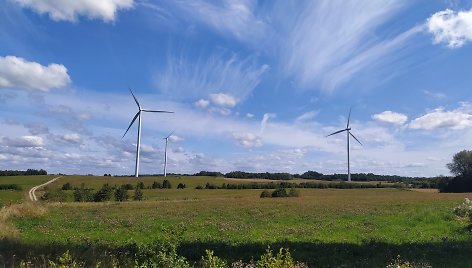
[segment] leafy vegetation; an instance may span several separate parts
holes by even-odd
[[[0,176],[23,176],[42,175],[47,175],[47,171],[46,171],[42,169],[38,170],[34,169],[27,169],[26,171],[12,170],[0,170]]]
[[[21,191],[22,189],[22,187],[16,184],[0,184],[0,190],[10,190]]]
[[[457,153],[453,156],[452,162],[446,165],[455,176],[453,179],[442,180],[439,188],[441,192],[472,192],[472,151],[464,150]]]

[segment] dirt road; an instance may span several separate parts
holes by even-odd
[[[37,201],[38,199],[35,194],[35,191],[40,188],[45,186],[53,182],[62,177],[63,176],[59,176],[47,182],[40,185],[38,185],[34,187],[29,190],[29,197],[31,200],[32,201]]]

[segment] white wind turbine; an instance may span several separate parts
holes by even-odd
[[[139,110],[134,117],[125,133],[124,134],[122,138],[126,135],[128,131],[131,127],[137,118],[139,117],[138,124],[137,146],[136,151],[135,177],[137,178],[139,175],[139,160],[140,150],[141,130],[141,121],[142,123],[141,116],[141,112],[145,112],[166,113],[172,113],[174,112],[166,111],[154,110],[142,109],[131,89],[129,89],[137,105]]]
[[[164,177],[166,177],[166,173],[167,159],[167,151],[168,141],[170,137],[171,137],[174,132],[174,131],[167,136],[168,137],[162,138],[165,139],[165,151],[164,172]]]
[[[352,136],[361,146],[362,144],[351,132],[350,133],[351,129],[349,126],[350,123],[351,109],[350,109],[347,123],[346,128],[335,132],[328,135],[327,137],[346,131],[347,135],[347,151],[348,169],[348,179],[349,183],[351,181],[350,164],[350,136]]]

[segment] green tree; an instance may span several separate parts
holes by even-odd
[[[456,176],[459,177],[471,177],[472,175],[472,151],[467,150],[463,150],[455,154],[451,163],[448,163],[447,166],[451,172],[452,173]]]
[[[143,199],[143,190],[142,192],[141,188],[136,188],[134,194],[133,200],[138,201],[144,200]]]

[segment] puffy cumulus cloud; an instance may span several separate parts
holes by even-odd
[[[390,111],[384,111],[384,112],[377,114],[372,115],[372,119],[382,122],[393,124],[400,125],[404,124],[407,120],[408,118],[407,116],[403,114]]]
[[[239,145],[244,147],[246,148],[250,148],[261,147],[263,144],[262,139],[258,136],[252,133],[233,133],[233,137]]]
[[[202,108],[202,109],[207,107],[210,103],[208,100],[204,99],[200,99],[194,103],[196,107],[201,108]]]
[[[29,136],[23,136],[11,138],[9,137],[4,137],[2,143],[7,146],[14,147],[39,147],[43,146],[44,142],[43,143],[43,138],[39,136],[31,136],[27,135]]]
[[[467,128],[472,127],[472,112],[470,109],[470,105],[464,102],[461,107],[457,109],[451,111],[447,111],[443,108],[438,108],[428,113],[413,120],[409,124],[409,128],[414,129],[422,129],[426,130],[439,129],[463,129]]]
[[[23,7],[31,9],[40,14],[48,14],[50,18],[56,21],[77,21],[78,16],[85,16],[92,19],[100,19],[106,22],[115,22],[117,10],[122,9],[129,9],[133,7],[133,0],[75,0],[71,1],[57,0],[13,0]]]
[[[48,91],[54,88],[61,88],[67,86],[71,81],[67,72],[67,68],[63,65],[54,63],[44,66],[35,62],[31,62],[19,57],[13,56],[7,56],[5,57],[0,57],[0,88],[15,88],[31,90]]]
[[[428,31],[434,35],[434,44],[445,43],[450,48],[457,48],[462,46],[468,41],[472,41],[472,9],[468,11],[462,11],[456,12],[448,9],[441,11],[434,14],[427,20]]]
[[[235,106],[236,106],[237,102],[236,98],[228,94],[220,93],[216,93],[214,94],[210,94],[209,97],[212,103],[215,105],[222,107],[226,107],[231,108]]]
[[[169,140],[172,142],[179,142],[184,140],[183,138],[174,134],[173,134],[169,136]]]

